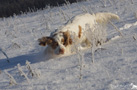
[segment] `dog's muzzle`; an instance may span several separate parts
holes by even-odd
[[[65,49],[61,48],[58,47],[55,51],[55,54],[60,55],[60,54],[64,54],[65,53]]]
[[[65,50],[62,48],[60,49],[59,50],[59,54],[64,54]]]

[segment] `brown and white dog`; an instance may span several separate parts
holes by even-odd
[[[51,33],[51,35],[46,37],[41,37],[43,38],[38,39],[39,43],[39,45],[43,46],[47,46],[46,49],[48,49],[50,53],[51,52],[57,55],[61,55],[65,54],[70,51],[70,47],[72,46],[75,41],[76,40],[72,40],[75,38],[72,38],[72,34],[79,38],[80,39],[76,39],[80,41],[79,44],[82,44],[83,42],[89,46],[87,42],[88,42],[88,41],[87,37],[83,34],[86,29],[86,25],[90,25],[89,26],[91,29],[95,27],[96,24],[101,24],[106,25],[109,21],[114,20],[119,20],[119,16],[115,14],[109,13],[101,13],[91,14],[87,13],[85,14],[78,15],[74,17],[67,23],[63,26]],[[92,31],[94,34],[94,29]]]

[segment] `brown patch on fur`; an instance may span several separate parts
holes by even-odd
[[[52,41],[54,42],[49,45],[54,49],[58,47],[58,43],[54,41]]]
[[[58,45],[58,43],[51,37],[43,37],[39,39],[38,38],[39,44],[39,45],[44,46],[48,45],[52,47],[54,50]]]
[[[78,36],[80,39],[82,32],[82,28],[79,24],[78,28],[79,26],[79,31]]]
[[[44,46],[48,45],[46,44],[51,44],[53,40],[52,39],[51,37],[43,37],[39,39],[38,38],[39,44],[39,45]]]
[[[73,44],[72,43],[72,39],[71,39],[69,31],[65,31],[67,32],[63,32],[64,39],[62,39],[63,45],[66,46]]]

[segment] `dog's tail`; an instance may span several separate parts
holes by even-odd
[[[115,20],[119,20],[120,19],[118,15],[111,13],[96,13],[95,15],[94,13],[96,20],[97,23],[106,24],[110,22],[111,21]]]
[[[104,25],[108,24],[108,23],[112,25],[116,30],[117,31],[119,32],[122,37],[123,35],[121,32],[111,21],[116,20],[118,21],[120,19],[118,15],[111,13],[95,13],[97,14],[93,14],[95,15],[95,19],[97,23]]]

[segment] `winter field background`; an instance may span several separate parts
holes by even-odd
[[[50,6],[46,9],[35,12],[7,18],[1,18],[0,21],[0,90],[137,90],[137,0],[86,0],[88,1],[70,4],[68,3],[61,7],[55,7],[51,8]],[[98,49],[94,54],[94,62],[92,63],[91,49],[87,50],[81,51],[81,55],[83,56],[83,60],[84,61],[80,61],[78,54],[75,54],[67,56],[50,59],[47,59],[43,52],[45,48],[38,45],[37,39],[43,36],[47,36],[53,31],[57,28],[61,26],[68,21],[72,17],[82,13],[86,13],[87,12],[91,13],[102,12],[110,12],[119,15],[120,21],[114,23],[117,28],[123,33],[123,37],[116,37],[120,34],[110,24],[107,29],[108,37],[112,40],[101,46],[104,49]],[[80,69],[81,62],[83,67]]]

